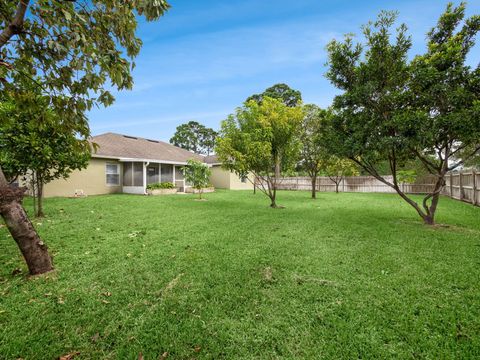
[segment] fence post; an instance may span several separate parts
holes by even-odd
[[[343,177],[342,180],[342,192],[345,192],[345,177]]]
[[[476,176],[476,172],[473,168],[472,170],[473,181],[472,185],[473,193],[472,202],[475,207],[477,203],[477,187]]]
[[[459,199],[462,200],[463,198],[463,192],[462,175],[462,171],[459,171]]]

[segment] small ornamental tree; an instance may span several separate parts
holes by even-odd
[[[327,150],[324,142],[329,140],[324,139],[324,129],[328,115],[328,111],[324,110],[313,104],[308,104],[304,106],[304,117],[301,124],[299,134],[299,138],[301,145],[301,168],[305,170],[311,179],[311,196],[314,200],[316,197],[316,182],[318,174],[324,165],[325,161],[328,156]]]
[[[358,176],[359,172],[355,163],[348,159],[331,156],[326,162],[325,173],[329,178],[335,185],[335,192],[338,193],[340,183],[344,180],[346,176]]]
[[[81,169],[87,167],[90,156],[91,146],[87,139],[80,139],[76,133],[63,128],[62,122],[48,106],[48,98],[36,95],[19,104],[12,101],[0,103],[0,163],[7,177],[12,179],[21,176],[28,176],[34,197],[34,212],[37,217],[43,217],[43,185],[55,179],[67,178],[73,170]]]
[[[201,162],[197,160],[188,160],[187,165],[184,169],[185,180],[190,184],[191,184],[194,189],[196,189],[199,195],[199,199],[202,199],[203,189],[208,186],[210,181],[211,171],[207,164]]]
[[[302,107],[288,107],[279,100],[268,97],[264,97],[260,103],[253,101],[248,101],[232,115],[222,122],[220,134],[217,144],[216,150],[223,167],[241,176],[251,173],[257,181],[258,188],[271,199],[271,208],[278,208],[276,201],[277,185],[280,179],[282,170],[287,170],[293,167],[299,154],[298,132],[303,116]]]
[[[408,52],[412,45],[405,25],[400,25],[394,35],[392,28],[396,20],[396,13],[382,12],[376,21],[364,27],[365,44],[355,44],[351,35],[342,42],[334,40],[328,45],[329,69],[327,76],[343,93],[334,98],[334,123],[330,143],[338,156],[349,158],[380,181],[391,187],[410,205],[414,208],[426,224],[433,225],[441,191],[445,184],[446,173],[468,161],[480,151],[480,68],[473,69],[465,63],[480,27],[480,16],[476,15],[464,20],[465,14],[465,3],[455,7],[449,5],[427,37],[428,44],[426,53],[408,61]],[[435,185],[420,204],[402,191],[397,173],[405,163],[416,159],[421,161],[426,170],[436,178]],[[380,173],[377,165],[386,161],[394,180],[389,180]]]
[[[114,98],[110,90],[131,89],[133,84],[131,71],[134,66],[133,59],[139,53],[142,43],[136,34],[139,17],[144,17],[147,21],[158,20],[170,6],[165,0],[143,0],[49,1],[9,0],[0,2],[0,91],[10,91],[14,97],[17,92],[21,94],[28,89],[33,79],[42,92],[49,97],[51,110],[61,119],[68,132],[75,130],[83,139],[90,135],[86,112],[95,106],[113,104]],[[13,238],[17,243],[26,261],[31,274],[42,274],[54,268],[46,245],[40,238],[28,218],[22,206],[23,191],[10,185],[0,167],[0,213]]]

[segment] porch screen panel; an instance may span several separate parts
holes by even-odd
[[[123,185],[126,186],[133,186],[133,168],[132,163],[128,162],[125,162],[123,165]]]
[[[178,180],[183,180],[184,178],[183,167],[176,166],[175,169],[175,179]]]
[[[147,184],[151,184],[160,182],[159,175],[159,165],[157,164],[150,164],[147,168]]]
[[[133,186],[143,187],[143,163],[137,162],[135,162],[133,168]]]
[[[169,164],[161,164],[161,173],[160,171],[161,177],[161,181],[162,183],[167,182],[173,182],[173,165]]]

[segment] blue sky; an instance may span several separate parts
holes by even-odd
[[[324,0],[169,0],[172,7],[160,21],[149,23],[142,22],[139,27],[139,34],[145,44],[136,60],[136,67],[133,74],[135,83],[133,90],[116,93],[116,103],[108,108],[95,109],[89,115],[93,135],[109,131],[169,141],[178,125],[194,119],[217,130],[222,120],[252,94],[261,92],[271,85],[282,82],[301,91],[305,103],[314,103],[327,108],[336,93],[336,89],[325,79],[326,44],[335,37],[339,39],[346,33],[359,33],[360,26],[375,18],[381,9],[400,11],[399,21],[407,24],[413,39],[412,56],[425,50],[425,34],[433,26],[446,5],[448,1],[432,0],[372,0],[368,1]],[[469,0],[467,14],[480,14],[480,0]],[[475,67],[480,60],[480,46],[476,45],[468,60]]]

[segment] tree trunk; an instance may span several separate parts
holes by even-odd
[[[340,182],[335,182],[335,184],[336,190],[335,190],[338,195],[339,192],[339,186]]]
[[[37,211],[36,216],[39,217],[43,217],[45,216],[43,210],[43,183],[41,178],[37,177]]]
[[[311,195],[312,199],[316,199],[316,182],[317,178],[316,175],[311,178],[311,186],[312,184]]]
[[[0,213],[4,220],[7,227],[20,249],[29,269],[31,275],[41,274],[53,270],[52,260],[48,252],[47,246],[43,242],[38,235],[29,219],[21,203],[24,193],[24,189],[16,188],[8,185],[0,168]]]
[[[269,205],[273,208],[276,208],[277,207],[276,200],[276,182],[273,188],[271,199],[271,205]]]
[[[36,202],[37,196],[37,192],[35,183],[35,175],[32,171],[32,177],[30,181],[31,186],[32,198],[33,212],[34,216],[36,215],[37,211],[37,200]]]

